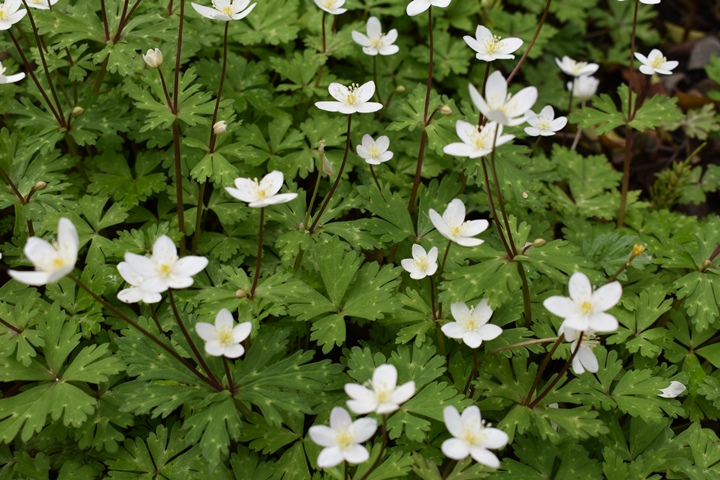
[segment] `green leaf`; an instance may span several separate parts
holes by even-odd
[[[97,170],[90,174],[91,182],[88,188],[89,193],[111,196],[117,201],[122,202],[129,207],[135,206],[149,198],[152,194],[165,190],[167,178],[163,172],[151,173],[162,161],[162,153],[155,151],[140,153],[135,163],[134,175],[123,155],[119,154],[109,154],[95,159],[94,166]]]
[[[683,119],[683,114],[677,106],[678,99],[669,97],[664,95],[654,95],[646,100],[637,111],[634,118],[629,125],[633,128],[640,131],[648,129],[654,129],[672,124]],[[627,106],[627,86],[623,85],[618,90],[622,99],[624,98],[623,105]],[[634,96],[632,100],[637,101],[637,96]]]
[[[608,94],[602,93],[591,98],[592,107],[584,107],[570,114],[568,120],[572,123],[576,123],[579,127],[583,129],[595,127],[595,133],[598,135],[606,134],[618,127],[625,124],[625,115],[617,109],[615,102]]]
[[[720,306],[720,275],[713,270],[704,272],[694,271],[680,278],[673,283],[673,288],[677,288],[677,298],[684,298],[683,305],[691,319],[692,324],[700,331],[706,330],[712,325],[716,324],[720,315],[719,304]]]
[[[208,396],[196,406],[194,412],[185,421],[182,428],[186,433],[188,443],[198,443],[203,456],[211,465],[218,465],[229,453],[230,442],[239,438],[241,426],[241,418],[233,399],[228,391],[223,391]]]

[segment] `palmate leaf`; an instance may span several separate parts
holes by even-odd
[[[602,469],[597,460],[591,459],[584,447],[569,439],[556,446],[549,442],[545,442],[531,436],[519,438],[513,445],[514,452],[520,461],[509,459],[503,459],[500,469],[493,477],[501,479],[526,480],[553,478],[557,480],[594,479],[602,479]]]
[[[259,3],[252,15],[248,16],[246,22],[238,22],[234,29],[238,32],[232,37],[237,37],[242,45],[266,44],[275,45],[291,43],[297,36],[300,28],[297,23],[288,22],[288,18],[297,18],[298,0],[273,0],[267,2]],[[307,70],[315,70],[311,68]]]
[[[37,354],[36,348],[44,346],[44,332],[36,328],[30,328],[36,323],[36,319],[41,313],[45,306],[39,299],[39,294],[33,289],[25,288],[23,294],[14,305],[0,301],[0,318],[21,330],[19,334],[4,326],[0,326],[0,357],[9,357],[14,355],[14,359],[25,367],[29,367],[33,359]],[[0,298],[8,298],[5,295],[7,288],[3,288],[0,292]],[[8,283],[5,287],[12,284]]]
[[[463,75],[467,74],[470,61],[470,57],[464,52],[465,46],[464,41],[458,38],[451,36],[447,31],[439,30],[434,37],[434,48],[435,62],[433,72],[433,79],[441,81],[450,74]],[[420,44],[411,50],[411,56],[421,63],[427,64],[429,56],[429,47],[423,44]]]
[[[661,343],[667,334],[667,330],[663,328],[650,328],[658,318],[670,309],[672,305],[672,299],[665,299],[667,293],[662,289],[647,289],[640,292],[638,297],[626,295],[623,301],[624,309],[618,309],[615,315],[623,327],[615,334],[607,338],[607,344],[622,344],[632,353],[640,352],[641,355],[655,359],[662,351]]]
[[[715,268],[704,272],[694,271],[674,281],[673,288],[677,288],[677,297],[684,299],[683,304],[693,325],[697,330],[702,331],[718,323],[720,316],[720,274]]]
[[[607,134],[616,128],[625,124],[625,117],[623,113],[617,109],[615,102],[610,95],[604,93],[592,97],[591,101],[592,107],[586,106],[570,114],[568,119],[572,123],[576,123],[581,128],[595,127],[595,133],[599,135]]]
[[[97,170],[90,174],[91,184],[87,187],[90,193],[110,196],[129,207],[137,206],[140,202],[144,201],[154,193],[163,191],[166,187],[166,175],[161,172],[152,173],[155,168],[163,161],[163,154],[158,151],[140,152],[134,163],[134,174],[123,154],[106,154],[95,159],[93,163]]]
[[[699,423],[693,423],[688,429],[678,435],[674,440],[675,445],[682,445],[684,450],[689,451],[690,461],[677,464],[674,469],[682,472],[690,478],[694,480],[715,479],[720,478],[720,441],[716,432],[708,428],[702,428]]]
[[[75,437],[81,449],[92,447],[98,451],[117,452],[120,443],[125,439],[124,429],[134,423],[134,419],[132,415],[121,410],[124,399],[113,391],[106,391],[100,396],[94,413],[75,432]]]
[[[186,433],[188,443],[198,443],[203,457],[211,466],[216,466],[228,455],[230,442],[239,438],[241,426],[241,416],[230,393],[226,390],[206,396],[204,400],[195,405],[193,412],[184,422],[182,428]]]

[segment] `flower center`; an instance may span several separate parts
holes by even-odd
[[[571,66],[571,70],[575,76],[579,75],[580,72],[587,66],[587,62],[573,62],[575,63]]]
[[[537,125],[537,128],[541,130],[550,130],[550,123],[547,119],[543,119],[539,121]]]
[[[231,17],[233,14],[234,13],[231,6],[229,5],[224,7],[223,8],[223,13],[229,17]]]
[[[374,159],[378,158],[378,157],[380,154],[378,147],[374,146],[369,149],[369,156]]]
[[[476,432],[466,428],[463,432],[461,438],[466,441],[471,445],[484,444],[485,440],[485,434],[481,430]]]
[[[650,63],[650,66],[654,68],[658,68],[663,67],[661,66],[667,62],[667,61],[666,57],[657,55],[653,58]]]
[[[492,54],[499,50],[501,37],[496,35],[489,37],[485,37],[484,44],[486,52]]]
[[[359,87],[358,85],[353,83],[349,88],[348,86],[348,93],[347,97],[346,102],[349,105],[355,105],[358,100],[357,94],[356,92]]]
[[[231,327],[227,326],[216,328],[216,332],[218,341],[225,346],[229,346],[233,344],[233,331]]]
[[[587,300],[586,300],[581,303],[580,307],[583,313],[587,314],[591,312],[592,310],[592,304]]]
[[[488,148],[487,143],[487,137],[479,133],[475,133],[474,135],[473,133],[472,140],[473,144],[476,149],[481,150]]]
[[[381,36],[375,36],[370,38],[370,46],[377,49],[383,46],[383,41]]]
[[[340,449],[345,450],[349,448],[353,443],[353,435],[348,430],[344,430],[337,433],[336,438],[337,445]]]
[[[160,264],[157,269],[161,277],[162,276],[168,276],[171,270],[171,265],[167,264]]]
[[[324,0],[323,4],[325,8],[330,9],[336,8],[335,7],[336,0]]]
[[[415,260],[416,267],[421,270],[426,270],[428,266],[428,262],[427,258],[420,258],[422,259]]]
[[[56,256],[52,261],[52,266],[56,269],[62,268],[66,266],[66,263],[64,259],[59,256]]]
[[[451,227],[451,236],[456,237],[460,236],[461,228],[461,226],[456,226],[458,225]]]

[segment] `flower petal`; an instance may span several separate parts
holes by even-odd
[[[21,271],[9,270],[8,273],[12,278],[19,282],[29,285],[35,286],[39,286],[44,285],[48,283],[49,275],[48,273],[40,271]]]
[[[467,457],[470,453],[470,445],[465,441],[458,438],[452,438],[444,441],[441,447],[443,454],[449,458],[456,460],[461,460]]]
[[[585,301],[589,301],[592,297],[592,286],[587,276],[581,272],[576,272],[569,278],[569,293],[572,300],[578,304],[580,304]]]
[[[451,435],[455,437],[460,437],[463,435],[464,429],[463,421],[461,420],[461,416],[456,408],[452,406],[446,406],[443,411],[443,416],[444,422],[447,428]]]
[[[350,464],[359,464],[364,462],[369,459],[369,453],[367,449],[361,445],[355,444],[344,450],[344,457],[346,461]]]
[[[546,309],[555,315],[563,318],[567,318],[574,315],[578,315],[580,312],[578,305],[572,300],[566,297],[558,296],[553,296],[544,300],[543,305]]]
[[[500,466],[500,462],[497,456],[488,450],[484,448],[480,447],[471,447],[470,452],[473,459],[482,464],[492,468],[497,468]]]
[[[592,302],[593,310],[598,311],[606,311],[613,307],[620,301],[622,294],[622,287],[619,281],[615,281],[598,288],[592,295]]]
[[[233,328],[233,335],[232,340],[234,343],[238,343],[242,342],[246,340],[250,334],[252,330],[252,322],[243,322]]]
[[[199,322],[195,324],[195,329],[199,337],[204,341],[209,341],[214,340],[217,338],[215,326],[209,323],[203,322]]]
[[[450,338],[458,339],[462,339],[466,332],[466,329],[458,322],[452,322],[442,326],[441,330],[444,334]]]
[[[308,432],[312,440],[317,444],[324,447],[329,447],[334,446],[337,444],[335,431],[329,427],[322,425],[316,426],[311,426]]]

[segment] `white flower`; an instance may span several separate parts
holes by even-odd
[[[599,365],[597,359],[593,353],[593,349],[597,344],[593,330],[584,331],[581,339],[579,336],[579,331],[569,328],[561,326],[558,332],[560,334],[564,333],[566,340],[571,342],[571,352],[574,352],[577,347],[578,341],[580,341],[580,346],[578,352],[573,359],[572,364],[573,371],[576,375],[580,375],[587,371],[595,374],[599,370]]]
[[[415,16],[428,10],[431,6],[444,8],[450,4],[451,0],[414,0],[410,2],[406,8],[406,12],[408,16]]]
[[[22,4],[22,0],[6,0],[0,7],[0,30],[7,30],[11,28],[13,24],[17,23],[24,18],[27,13],[27,10],[18,10]]]
[[[357,31],[352,31],[352,37],[354,41],[363,47],[363,52],[368,55],[374,56],[379,54],[382,55],[393,55],[399,51],[399,47],[393,44],[398,37],[398,33],[396,29],[390,30],[387,34],[383,35],[380,20],[376,17],[369,17],[366,28],[367,36]]]
[[[438,247],[433,247],[427,252],[420,244],[414,244],[412,247],[412,252],[413,258],[402,259],[401,264],[403,269],[410,273],[410,278],[418,280],[432,275],[437,271],[438,265],[437,266],[438,251]]]
[[[265,175],[259,183],[257,179],[241,178],[236,178],[234,182],[237,188],[225,187],[226,191],[233,197],[247,203],[249,207],[256,208],[262,208],[267,206],[289,202],[297,197],[298,193],[293,193],[277,194],[283,184],[283,172],[275,170]]]
[[[578,62],[566,56],[563,56],[562,61],[556,57],[555,59],[556,63],[563,72],[574,77],[579,77],[591,75],[597,71],[599,67],[599,65],[595,63],[582,62]]]
[[[511,141],[515,138],[514,135],[502,135],[503,126],[495,122],[491,122],[484,125],[479,132],[477,126],[461,120],[456,121],[456,131],[462,142],[451,143],[443,148],[443,152],[450,155],[473,158],[478,158],[487,155],[493,151],[493,141],[497,147]],[[497,139],[495,131],[497,128]]]
[[[250,0],[212,0],[213,8],[205,6],[192,2],[191,4],[195,11],[202,16],[210,19],[222,21],[239,20],[245,18],[255,7],[257,3],[249,5]]]
[[[516,57],[512,53],[522,46],[523,42],[520,38],[511,37],[503,39],[501,37],[493,35],[486,27],[479,25],[476,30],[476,35],[474,39],[472,36],[467,35],[463,37],[465,41],[476,53],[476,59],[489,62],[499,59],[512,59]]]
[[[580,272],[576,272],[569,279],[569,291],[570,297],[554,296],[547,298],[542,304],[552,313],[565,319],[562,325],[566,329],[587,332],[612,332],[618,328],[618,322],[615,317],[604,312],[617,304],[622,296],[622,287],[620,283],[615,281],[605,285],[594,291],[587,276]]]
[[[455,437],[444,441],[441,448],[444,454],[448,457],[455,460],[461,460],[470,455],[478,462],[492,468],[499,468],[500,462],[496,455],[488,450],[501,448],[507,445],[509,438],[506,433],[496,428],[486,427],[481,418],[480,410],[477,406],[473,405],[464,410],[461,416],[457,409],[452,406],[445,407],[443,413],[445,424],[450,434]]]
[[[469,308],[465,303],[461,302],[451,303],[451,312],[455,321],[444,325],[441,330],[449,337],[462,340],[467,346],[474,349],[479,347],[483,341],[487,341],[495,339],[502,333],[502,329],[498,326],[488,323],[494,311],[489,307],[487,299],[483,299],[476,307]]]
[[[582,102],[589,100],[596,92],[600,81],[596,78],[591,76],[583,76],[575,79],[576,80],[567,83],[567,89],[572,91],[572,95],[577,98]]]
[[[411,381],[397,387],[397,370],[394,365],[384,364],[375,369],[372,378],[368,383],[369,388],[362,385],[350,383],[345,385],[345,391],[352,399],[346,402],[350,410],[357,414],[366,414],[372,412],[380,414],[386,414],[398,410],[399,405],[410,399],[415,394],[415,382]]]
[[[26,76],[24,72],[22,72],[12,75],[6,76],[5,73],[6,69],[0,61],[0,84],[14,83],[22,80]]]
[[[382,104],[375,102],[369,102],[375,91],[375,85],[372,80],[360,86],[353,84],[349,87],[336,83],[331,83],[328,89],[331,96],[337,100],[336,102],[325,101],[317,102],[314,105],[322,110],[332,112],[339,112],[344,114],[361,113],[369,113],[377,111],[382,108]]]
[[[353,422],[348,412],[343,407],[334,407],[330,416],[330,427],[324,426],[311,426],[308,433],[315,443],[325,448],[321,452],[317,461],[318,467],[325,468],[333,467],[344,461],[353,464],[363,463],[369,459],[369,451],[359,443],[365,442],[373,436],[377,428],[377,421],[371,418],[362,418]]]
[[[151,258],[127,252],[124,256],[125,260],[134,271],[145,279],[140,288],[146,291],[161,293],[171,288],[176,289],[186,288],[192,285],[194,281],[192,276],[203,270],[209,262],[205,257],[197,256],[188,256],[178,259],[176,246],[169,237],[162,235],[154,241],[152,256]]]
[[[459,199],[454,199],[448,205],[442,217],[433,209],[429,209],[429,216],[435,228],[446,238],[463,246],[476,246],[482,244],[485,240],[471,238],[481,233],[487,229],[489,225],[488,221],[483,219],[479,220],[465,221],[465,204]]]
[[[124,280],[132,286],[121,291],[117,295],[118,299],[125,303],[136,303],[142,301],[149,304],[158,302],[162,299],[160,293],[145,290],[142,286],[146,278],[138,273],[126,262],[121,262],[116,267]]]
[[[37,271],[21,271],[9,270],[8,274],[17,281],[30,285],[38,286],[56,282],[73,270],[77,259],[79,244],[77,231],[72,222],[66,218],[59,218],[57,240],[52,245],[46,241],[37,237],[29,237],[23,250],[26,257],[32,262]]]
[[[378,165],[393,158],[393,152],[388,151],[388,149],[390,144],[388,136],[382,136],[375,140],[369,135],[367,134],[363,136],[361,145],[357,145],[357,154],[366,161],[366,163],[373,165]]]
[[[51,5],[55,5],[59,0],[27,0],[27,5],[30,7],[42,10],[48,10]]]
[[[537,99],[538,93],[536,87],[526,87],[514,95],[508,94],[506,80],[500,71],[496,70],[488,78],[485,90],[486,94],[484,99],[472,84],[469,85],[470,95],[473,102],[483,115],[490,120],[501,124],[510,126],[519,125],[525,121],[525,113],[531,109]]]
[[[324,11],[333,15],[338,15],[346,12],[348,10],[342,7],[346,0],[314,0],[315,4]]]
[[[662,393],[657,395],[664,398],[674,398],[680,395],[686,390],[686,386],[680,382],[676,381],[672,381],[669,386],[664,389],[659,389]]]
[[[525,127],[524,132],[531,136],[551,136],[565,127],[567,123],[567,118],[562,116],[555,119],[555,113],[553,107],[548,105],[541,110],[540,114],[536,114],[533,112],[528,112],[526,119],[530,127]]]
[[[668,61],[663,55],[661,51],[657,49],[653,49],[647,57],[637,52],[633,55],[643,64],[639,68],[640,72],[647,75],[652,75],[655,73],[667,75],[672,74],[672,70],[678,66],[679,62],[677,61]]]
[[[205,343],[205,351],[212,356],[224,356],[228,358],[238,358],[244,354],[245,350],[241,343],[249,336],[252,328],[252,322],[246,322],[235,325],[231,312],[224,308],[217,313],[214,325],[203,322],[199,322],[194,326],[198,335]]]
[[[163,55],[159,47],[154,49],[149,49],[146,54],[142,55],[145,62],[150,68],[156,69],[160,68],[163,63]]]

